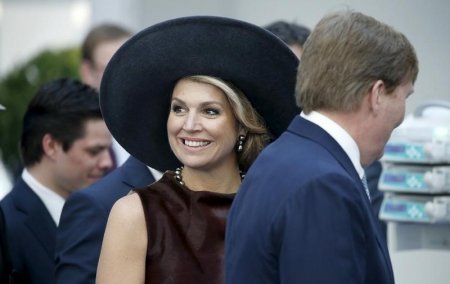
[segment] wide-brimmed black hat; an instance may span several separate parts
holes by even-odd
[[[295,101],[294,94],[298,59],[284,43],[269,32],[255,25],[232,19],[208,16],[196,16],[173,19],[154,25],[140,32],[127,41],[114,55],[108,64],[102,79],[100,90],[100,100],[102,112],[107,125],[115,139],[132,155],[155,169],[162,171],[175,169],[180,163],[172,152],[168,140],[166,126],[170,108],[170,101],[175,82],[184,77],[194,75],[204,75],[213,76],[232,83],[244,93],[257,111],[264,119],[271,133],[275,137],[280,135],[299,111]]]

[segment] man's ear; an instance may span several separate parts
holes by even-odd
[[[52,159],[55,159],[57,155],[61,150],[62,147],[60,142],[54,139],[54,137],[50,134],[48,133],[43,136],[42,141],[43,154]]]
[[[376,80],[372,86],[369,91],[369,100],[370,108],[377,113],[380,108],[382,100],[382,95],[386,94],[385,93],[385,85],[383,81],[381,80]]]

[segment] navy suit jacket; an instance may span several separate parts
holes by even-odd
[[[363,185],[351,161],[336,141],[320,127],[302,118],[298,115],[280,138],[267,147],[259,156],[248,172],[233,203],[227,224],[226,247],[226,282],[230,284],[247,283],[292,283],[313,284],[322,283],[333,284],[352,283],[381,284],[394,283],[390,259],[384,238],[381,234],[379,224],[364,190]]]
[[[146,165],[131,156],[126,162],[121,166],[96,183],[87,188],[72,194],[66,202],[63,209],[57,233],[56,256],[56,283],[67,284],[73,283],[80,284],[95,283],[96,271],[98,262],[104,233],[109,213],[114,203],[120,198],[128,194],[132,188],[145,186],[155,181]]]
[[[55,267],[54,258],[54,254],[56,230],[56,225],[43,203],[38,197],[20,177],[11,192],[7,194],[1,202],[1,206],[4,214],[7,233],[7,241],[12,264],[13,271],[15,279],[29,279],[30,283],[55,283],[54,272]]]

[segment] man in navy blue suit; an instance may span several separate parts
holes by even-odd
[[[65,204],[63,210],[57,233],[56,248],[56,283],[66,284],[91,283],[95,283],[96,271],[99,258],[102,241],[109,213],[115,201],[129,193],[132,188],[142,187],[151,183],[160,177],[161,174],[155,170],[148,167],[134,157],[130,156],[126,162],[120,167],[116,169],[101,180],[89,187],[72,194]]]
[[[109,213],[115,201],[124,196],[133,188],[146,186],[160,177],[161,173],[157,172],[131,156],[113,139],[113,156],[119,167],[95,184],[72,195],[65,203],[57,233],[56,246],[56,283],[66,284],[95,283],[96,270],[105,228]],[[86,36],[82,44],[82,61],[80,67],[80,76],[85,83],[99,89],[104,70],[110,59],[117,50],[133,33],[120,26],[108,23],[104,23],[93,27]]]
[[[64,201],[72,192],[87,186],[98,180],[108,172],[112,165],[109,149],[112,139],[101,114],[96,90],[75,80],[61,79],[48,82],[41,87],[31,101],[24,115],[20,147],[25,169],[13,188],[0,203],[5,218],[8,246],[13,269],[12,276],[13,283],[55,283],[55,265],[54,256],[56,230]]]
[[[303,46],[311,32],[310,29],[305,26],[300,25],[293,22],[288,22],[280,20],[281,21],[276,21],[264,27],[283,41],[297,56],[300,60]],[[378,182],[383,167],[379,161],[376,161],[365,168],[365,172],[371,197],[371,201],[375,214],[378,216],[383,198],[383,192],[378,190]],[[380,220],[379,221],[383,229],[383,234],[386,234],[386,223]]]
[[[262,152],[249,170],[233,203],[227,224],[226,247],[226,282],[230,284],[249,283],[358,283],[381,284],[394,283],[389,254],[376,217],[370,203],[371,199],[363,168],[382,156],[384,147],[393,129],[400,124],[404,116],[406,99],[413,91],[413,86],[418,73],[418,61],[413,47],[404,35],[372,18],[357,12],[347,11],[326,16],[318,23],[305,44],[297,79],[296,97],[298,105],[302,105],[302,113],[294,119],[288,129]]]

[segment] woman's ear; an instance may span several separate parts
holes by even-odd
[[[248,132],[246,128],[240,124],[239,127],[238,135],[248,136],[247,135]]]

